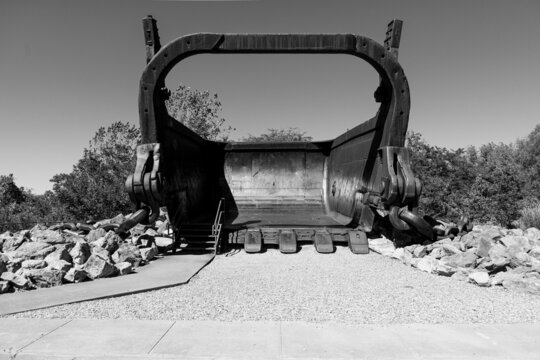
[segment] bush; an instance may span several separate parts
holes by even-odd
[[[534,227],[540,229],[540,202],[536,201],[535,203],[532,203],[523,207],[519,212],[521,216],[518,222],[519,227],[526,229],[527,228]]]

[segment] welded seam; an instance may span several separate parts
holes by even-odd
[[[173,322],[169,327],[157,341],[152,347],[147,354],[151,354],[151,353],[154,349],[161,341],[167,334],[170,330],[176,323],[176,321],[173,321]]]

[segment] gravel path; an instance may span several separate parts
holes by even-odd
[[[318,254],[312,245],[305,245],[298,254],[283,255],[275,248],[259,254],[247,254],[243,251],[219,256],[186,285],[167,289],[103,300],[85,302],[18,314],[8,317],[55,318],[202,320],[238,321],[259,320],[325,322],[336,322],[348,324],[435,323],[513,323],[540,322],[540,296],[508,291],[502,288],[483,288],[448,278],[431,275],[409,267],[398,261],[372,253],[368,255],[354,255],[346,247],[338,247],[336,253],[328,255]]]

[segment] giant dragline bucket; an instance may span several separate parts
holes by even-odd
[[[185,242],[192,248],[215,250],[220,240],[222,245],[243,244],[247,252],[260,251],[262,244],[277,244],[282,252],[296,252],[298,241],[312,241],[319,252],[333,252],[335,242],[347,242],[354,253],[367,252],[367,234],[385,225],[395,233],[408,233],[431,239],[434,235],[432,229],[416,212],[422,186],[410,168],[408,151],[404,146],[409,115],[410,95],[406,76],[397,60],[402,22],[396,19],[389,24],[384,45],[365,37],[351,34],[234,34],[200,33],[179,37],[161,48],[155,20],[150,16],[143,20],[146,44],[147,64],[140,80],[139,112],[143,143],[138,148],[136,169],[126,182],[128,192],[139,210],[137,221],[150,222],[155,220],[161,207],[166,207],[177,242]],[[254,143],[220,142],[205,140],[169,115],[164,104],[169,92],[164,87],[165,77],[176,64],[189,57],[204,53],[221,54],[249,53],[348,54],[365,60],[378,72],[381,82],[374,96],[381,106],[375,116],[332,140],[309,142]]]

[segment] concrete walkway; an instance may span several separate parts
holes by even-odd
[[[173,359],[461,359],[540,359],[540,324],[488,325],[396,325],[382,326],[367,325],[351,326],[335,324],[320,324],[289,322],[249,322],[179,321],[123,320],[9,319],[0,319],[0,359]]]
[[[9,294],[1,294],[0,299],[0,315],[4,315],[82,301],[99,299],[108,297],[126,295],[144,291],[153,290],[187,283],[190,279],[213,259],[214,254],[192,255],[178,255],[165,256],[137,269],[137,273],[116,277],[59,286]]]

